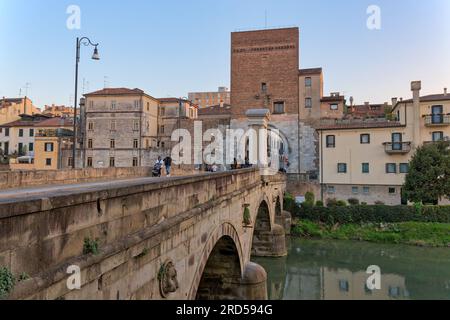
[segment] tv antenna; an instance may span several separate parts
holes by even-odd
[[[108,76],[104,76],[104,88],[107,88],[109,85],[109,80],[108,82],[109,77]]]

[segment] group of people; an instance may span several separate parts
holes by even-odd
[[[160,155],[158,158],[154,165],[152,173],[154,177],[161,177],[162,169],[163,165],[165,168],[166,176],[170,178],[171,174],[172,158],[169,156],[168,156],[162,160]]]

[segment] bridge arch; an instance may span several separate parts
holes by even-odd
[[[273,256],[277,257],[286,255],[285,234],[284,227],[274,222],[279,219],[275,216],[276,209],[272,209],[274,211],[272,214],[270,208],[273,207],[272,203],[268,202],[267,197],[265,197],[260,203],[257,210],[255,219],[251,244],[251,255],[254,256],[265,256],[263,257]],[[280,213],[281,211],[281,202],[280,204]]]
[[[207,299],[226,299],[232,297],[238,298],[238,294],[235,290],[238,285],[244,270],[243,252],[238,233],[232,224],[228,223],[224,223],[213,231],[206,243],[189,293],[189,300],[199,299],[202,300]]]

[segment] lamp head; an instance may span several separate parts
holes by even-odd
[[[94,52],[92,58],[94,60],[100,60],[100,59],[97,46],[95,46]]]

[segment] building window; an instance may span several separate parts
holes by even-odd
[[[8,137],[9,135],[9,128],[5,128],[5,137]]]
[[[342,292],[348,292],[349,290],[349,282],[345,280],[339,280],[339,290]]]
[[[275,102],[274,105],[274,113],[277,114],[281,114],[285,112],[284,110],[285,108],[284,109],[285,105],[284,102]]]
[[[146,139],[146,149],[149,149],[150,146],[149,141],[150,140]]]
[[[116,101],[111,101],[111,110],[115,110],[116,108]]]
[[[88,130],[92,131],[94,128],[94,123],[93,122],[89,122],[88,125]]]
[[[114,157],[110,157],[109,166],[111,167],[115,167],[115,158]]]
[[[93,147],[93,140],[92,139],[88,139],[88,149],[92,149]]]
[[[48,152],[53,152],[54,150],[54,144],[52,143],[45,143],[45,151]]]
[[[360,143],[363,144],[370,144],[370,134],[361,134],[360,137]]]
[[[312,81],[311,77],[306,77],[305,80],[305,86],[307,87],[311,87],[312,85]]]
[[[30,137],[34,137],[34,129],[29,129],[29,135]]]
[[[327,189],[327,193],[330,194],[334,194],[336,191],[334,186],[328,186]]]
[[[30,152],[33,152],[34,150],[34,143],[29,143],[29,148],[28,148]]]
[[[68,159],[68,167],[72,167],[73,165],[73,159],[74,158],[70,157]]]
[[[18,146],[18,150],[19,156],[20,156],[24,155],[23,150],[23,143],[19,143]]]
[[[133,165],[132,163],[133,167],[137,167],[138,165],[138,159],[139,158],[135,157],[133,159]]]
[[[139,131],[139,121],[134,121],[133,126],[133,131]]]
[[[363,187],[363,193],[366,195],[370,194],[370,188],[368,187]]]
[[[165,148],[165,142],[161,142],[161,148]]]
[[[347,164],[345,163],[338,163],[338,173],[347,173]]]
[[[407,163],[400,163],[399,169],[401,174],[402,173],[405,174],[409,172],[409,164]]]
[[[359,188],[357,187],[352,187],[352,193],[354,194],[358,194],[359,192]]]
[[[394,173],[394,175],[397,171],[396,164],[394,163],[387,163],[386,166],[386,173],[390,174]]]
[[[93,165],[93,161],[92,157],[88,157],[87,160],[87,167],[92,167]]]
[[[396,194],[396,188],[393,187],[389,187],[388,191],[390,195],[391,194]]]
[[[51,166],[52,164],[52,159],[50,158],[46,158],[46,166]]]
[[[160,110],[160,116],[165,116],[165,107],[161,107]]]
[[[19,137],[23,137],[23,133],[24,133],[23,129],[19,129]]]
[[[133,142],[133,147],[134,149],[138,149],[138,139],[134,139]]]
[[[151,103],[147,102],[147,111],[150,111],[150,104]]]
[[[116,120],[111,120],[110,126],[111,130],[111,131],[115,131],[116,129]]]
[[[362,163],[362,173],[369,173],[370,171],[370,167],[369,163]]]
[[[115,148],[115,139],[111,139],[110,142],[110,148],[113,149]]]
[[[305,108],[312,108],[312,98],[306,98],[305,101]]]
[[[138,109],[140,105],[140,101],[139,100],[135,100],[134,103],[134,108],[137,109]]]
[[[94,106],[94,102],[93,101],[89,101],[89,108],[93,108]]]
[[[333,135],[329,135],[327,136],[326,137],[326,147],[329,148],[335,148],[335,136]]]
[[[337,109],[338,111],[338,104],[330,104],[330,110],[336,111]]]
[[[164,134],[165,132],[165,127],[166,126],[162,125],[160,127],[160,134]]]
[[[441,131],[437,132],[433,132],[432,135],[432,141],[434,142],[443,141],[444,139],[444,133]]]
[[[261,90],[263,93],[267,92],[267,84],[265,83],[261,83]]]

